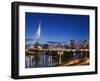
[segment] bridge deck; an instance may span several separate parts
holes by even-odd
[[[26,53],[32,54],[36,54],[36,52],[43,52],[50,51],[53,52],[51,51],[62,52],[78,52],[76,51],[83,52],[88,52],[90,50],[88,49],[29,49],[31,50],[26,49],[26,51],[25,49]]]

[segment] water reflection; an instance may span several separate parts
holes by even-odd
[[[78,52],[72,53],[74,52],[63,52],[63,54],[59,54],[58,52],[49,52],[45,53],[43,55],[43,53],[31,55],[27,54],[29,55],[26,55],[25,60],[25,67],[28,68],[44,67],[52,67],[61,66],[70,62],[70,61],[77,60],[81,61],[82,60],[85,58],[89,58],[89,52],[81,52],[83,53]]]

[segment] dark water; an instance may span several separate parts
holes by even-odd
[[[26,68],[39,67],[43,67],[56,66],[57,65],[57,61],[54,61],[53,56],[44,55],[36,56],[28,55],[30,56],[26,56],[25,62]]]
[[[63,64],[72,59],[81,59],[87,57],[85,56],[89,57],[85,54],[83,55],[80,53],[66,53],[68,54],[65,53],[61,55],[55,54],[57,55],[53,55],[43,54],[37,55],[39,54],[35,55],[26,55],[25,60],[25,66],[26,68],[30,68],[43,67],[50,67],[61,66],[59,65]]]

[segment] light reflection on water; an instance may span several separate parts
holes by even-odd
[[[64,55],[61,55],[61,57],[59,55],[53,56],[53,55],[48,55],[48,54],[41,54],[39,55],[37,54],[37,55],[26,55],[26,57],[25,57],[25,66],[26,68],[36,68],[36,67],[54,67],[54,66],[60,66],[62,64],[68,61],[67,60],[69,60],[69,57],[70,59],[81,59],[81,58],[84,58],[84,56],[81,55],[81,53],[72,53],[72,54],[70,54],[70,56],[67,56],[65,54]],[[60,59],[61,59],[61,60]],[[60,62],[61,61],[61,62]]]
[[[57,62],[52,59],[52,56],[48,56],[48,55],[41,55],[36,57],[36,56],[32,56],[31,54],[30,56],[26,56],[25,62],[26,61],[26,64],[25,65],[26,65],[26,68],[32,68],[32,67],[48,67],[48,66],[53,66],[53,65],[56,65]],[[38,57],[38,58],[37,57]],[[37,59],[36,58],[37,58]]]

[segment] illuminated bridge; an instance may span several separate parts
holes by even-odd
[[[89,49],[56,49],[52,48],[54,49],[26,49],[26,53],[31,54],[36,54],[36,52],[47,52],[47,51],[52,52],[52,51],[59,52],[89,52]],[[41,53],[41,54],[42,54],[43,53]]]

